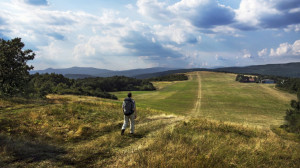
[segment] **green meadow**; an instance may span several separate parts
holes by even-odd
[[[274,84],[239,83],[235,81],[235,74],[231,74],[208,72],[200,72],[198,74],[194,72],[189,74],[190,80],[177,82],[154,82],[154,86],[159,89],[156,91],[132,91],[134,98],[137,102],[138,106],[142,107],[146,107],[180,115],[189,115],[193,108],[195,108],[195,102],[200,101],[199,111],[190,115],[201,116],[201,118],[230,122],[239,123],[246,125],[267,128],[271,125],[280,125],[284,123],[283,117],[284,117],[286,109],[290,108],[290,102],[292,99],[296,99],[296,95],[287,93],[276,89]],[[128,92],[111,92],[122,100],[122,98],[125,98]],[[197,99],[199,88],[200,90],[200,97]]]
[[[188,81],[164,82],[153,82],[154,86],[159,89],[155,91],[132,91],[133,98],[137,103],[137,107],[149,108],[164,111],[162,112],[181,115],[185,115],[191,111],[194,107],[195,101],[197,97],[198,87],[197,80],[190,80]],[[123,92],[112,92],[112,94],[116,95],[121,102],[127,95],[128,91]]]
[[[124,136],[120,135],[123,117],[121,107],[122,101],[126,96],[127,92],[113,92],[120,100],[113,100],[84,96],[60,95],[48,95],[46,100],[0,99],[0,167],[298,167],[300,163],[300,143],[298,138],[278,128],[284,121],[285,110],[289,108],[289,100],[296,99],[295,95],[277,90],[273,85],[254,84],[236,82],[234,74],[206,72],[188,72],[189,80],[185,81],[165,82],[152,82],[158,90],[154,91],[131,91],[137,104],[138,116],[136,122],[136,134],[130,135],[127,129]]]
[[[293,99],[297,99],[296,95],[283,92],[275,89],[275,84],[240,83],[235,81],[235,74],[225,74],[206,72],[201,73],[202,93],[202,97],[201,104],[202,102],[201,114],[202,116],[210,119],[240,123],[248,125],[267,128],[271,125],[281,125],[284,121],[285,112],[290,106],[290,101]]]

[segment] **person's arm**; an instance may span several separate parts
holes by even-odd
[[[123,100],[122,108],[123,113],[124,112],[125,102]]]

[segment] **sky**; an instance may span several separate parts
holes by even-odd
[[[139,68],[164,67],[175,68],[207,68],[281,63],[300,62],[300,0],[164,0],[59,0],[0,0],[0,38],[7,40],[17,37],[21,37],[26,49],[32,49],[36,54],[35,59],[27,63],[33,65],[37,71],[48,68],[91,67],[114,70],[123,70]]]

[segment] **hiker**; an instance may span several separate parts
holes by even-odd
[[[134,128],[135,120],[137,115],[136,114],[136,110],[135,101],[131,98],[132,96],[132,94],[130,93],[127,94],[128,97],[124,99],[122,107],[124,115],[124,121],[121,132],[121,135],[124,135],[124,133],[130,119],[130,134],[134,134]]]

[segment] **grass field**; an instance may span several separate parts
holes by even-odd
[[[163,111],[166,113],[170,113],[182,115],[186,115],[188,113],[194,108],[194,104],[197,96],[198,89],[197,80],[190,80],[188,81],[164,82],[154,82],[154,86],[159,89],[156,91],[132,91],[133,97],[137,103],[137,106],[140,107],[149,108]],[[121,102],[126,96],[128,92],[127,91],[123,92],[111,92],[119,97]]]
[[[202,93],[202,108],[201,113],[204,117],[217,120],[241,123],[248,125],[262,127],[268,127],[271,125],[279,125],[283,124],[283,117],[285,116],[285,112],[290,106],[290,102],[292,99],[296,99],[296,95],[291,94],[276,90],[274,84],[239,83],[234,81],[235,79],[235,74],[224,74],[208,72],[201,73]]]
[[[235,82],[235,75],[231,74],[204,72],[193,72],[188,74],[190,80],[177,82],[155,82],[158,91],[133,91],[133,96],[137,103],[138,116],[135,135],[128,135],[128,129],[124,136],[120,136],[120,130],[122,122],[121,102],[128,92],[114,92],[120,100],[111,100],[85,96],[57,95],[48,95],[48,100],[28,100],[20,99],[0,100],[0,167],[298,167],[300,163],[300,149],[299,138],[286,138],[282,135],[289,135],[283,131],[280,137],[271,131],[270,126],[277,127],[283,123],[283,117],[291,99],[296,99],[295,95],[275,90],[274,85],[246,84]]]

